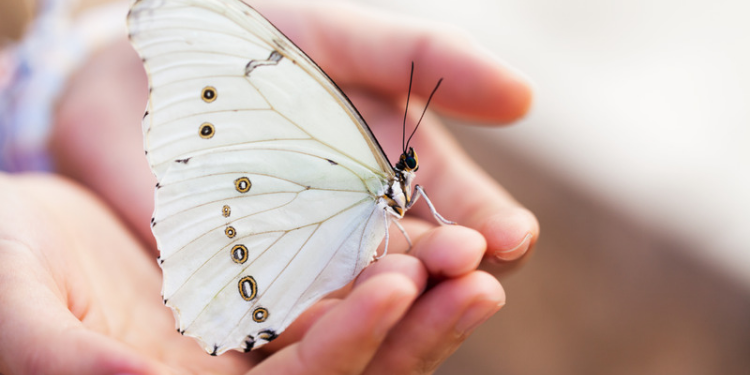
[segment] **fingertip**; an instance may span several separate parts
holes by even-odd
[[[494,276],[484,271],[479,271],[472,273],[472,277],[476,277],[475,284],[482,286],[477,289],[479,290],[478,294],[484,299],[491,301],[501,307],[505,305],[506,301],[506,294],[504,289],[502,286]]]
[[[421,37],[414,39],[421,42],[414,48],[417,52],[413,59],[425,62],[420,65],[420,76],[435,77],[444,77],[443,86],[434,99],[435,106],[444,114],[473,121],[491,123],[509,123],[520,119],[530,110],[533,100],[533,86],[528,76],[499,57],[464,31],[453,27],[434,25],[421,31]],[[421,79],[415,83],[416,92],[429,93],[434,86],[434,81]]]
[[[454,327],[458,334],[465,337],[476,329],[480,325],[501,309],[505,305],[506,297],[504,290],[494,277],[487,273],[480,271],[468,276],[473,280],[466,280],[473,285],[472,291],[476,294],[474,298],[463,312]]]
[[[506,62],[488,49],[483,47],[477,47],[478,53],[484,54],[487,62],[494,68],[495,72],[491,77],[495,80],[494,86],[499,87],[504,87],[503,94],[495,100],[502,100],[505,106],[494,106],[498,111],[497,116],[497,120],[502,123],[507,123],[519,120],[527,114],[531,108],[534,100],[534,86],[532,80],[522,71]]]
[[[520,119],[528,113],[533,103],[533,86],[528,76],[498,57],[488,49],[471,40],[467,40],[461,48],[465,50],[460,54],[462,60],[446,66],[450,75],[445,81],[445,89],[450,95],[436,96],[435,101],[448,115],[457,116],[479,122],[507,124]]]
[[[539,235],[539,227],[538,222],[534,215],[526,209],[518,207],[511,212],[504,212],[496,214],[486,219],[480,230],[486,239],[488,244],[487,256],[493,261],[498,263],[518,260],[528,253],[535,243]]]
[[[474,229],[457,225],[438,227],[428,232],[418,240],[413,250],[413,255],[419,258],[433,277],[456,277],[470,272],[476,269],[486,251],[487,243],[483,235]]]

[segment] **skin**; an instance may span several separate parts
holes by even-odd
[[[524,262],[538,236],[537,220],[470,160],[434,117],[427,115],[412,143],[421,160],[418,178],[443,216],[462,225],[438,227],[423,202],[418,203],[403,221],[415,245],[405,256],[406,242],[397,231],[392,231],[389,255],[367,268],[351,285],[307,311],[275,341],[252,354],[230,353],[210,358],[195,342],[176,333],[170,310],[161,305],[159,270],[155,263],[156,250],[148,224],[152,210],[154,180],[143,157],[140,120],[146,101],[147,82],[138,57],[124,40],[95,55],[72,80],[59,103],[51,146],[60,173],[68,176],[0,176],[0,223],[0,350],[0,373],[143,374],[262,374],[430,374],[482,323],[506,302],[498,279],[476,268],[484,258],[495,266],[496,274]],[[464,119],[504,124],[522,116],[530,106],[531,92],[527,82],[457,31],[342,4],[300,3],[293,5],[276,3],[261,3],[257,8],[316,60],[350,97],[366,119],[393,162],[400,152],[404,100],[410,62],[416,62],[413,95],[426,97],[439,77],[446,78],[430,109]],[[423,108],[416,101],[411,108]]]

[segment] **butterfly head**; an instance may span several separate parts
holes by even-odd
[[[395,169],[402,172],[416,172],[419,167],[418,161],[418,157],[416,153],[410,146],[409,150],[402,153],[399,160],[395,165]]]

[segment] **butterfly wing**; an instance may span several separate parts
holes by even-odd
[[[134,3],[128,18],[131,41],[141,56],[149,77],[149,104],[143,121],[146,155],[158,181],[152,227],[161,253],[160,260],[164,275],[163,298],[175,313],[179,331],[196,338],[209,353],[219,354],[229,349],[251,350],[274,338],[304,310],[326,294],[347,284],[370,262],[389,222],[385,204],[379,199],[393,174],[390,164],[359,114],[335,84],[300,50],[252,8],[236,0],[139,0]]]

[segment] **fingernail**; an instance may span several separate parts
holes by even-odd
[[[503,306],[495,301],[484,301],[474,303],[463,315],[456,324],[455,329],[461,335],[467,335],[487,320],[499,310]]]
[[[519,258],[526,253],[530,246],[531,241],[533,237],[531,233],[528,233],[519,244],[514,247],[510,249],[496,251],[493,256],[493,260],[500,262],[507,261],[511,261]]]

